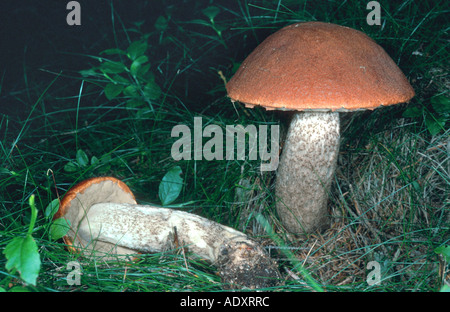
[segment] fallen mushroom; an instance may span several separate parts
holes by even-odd
[[[87,257],[103,256],[107,259],[115,255],[125,256],[140,253],[151,253],[167,251],[177,243],[182,243],[191,253],[211,262],[217,266],[223,282],[233,288],[242,287],[253,289],[274,286],[279,282],[280,274],[276,264],[259,244],[249,238],[243,233],[200,216],[182,211],[145,205],[138,205],[133,194],[126,184],[113,177],[99,177],[89,179],[78,184],[69,190],[62,200],[55,218],[65,218],[70,221],[71,229],[64,238],[65,243],[73,250],[79,251]]]
[[[339,112],[367,109],[372,110],[378,107],[407,102],[414,96],[414,91],[405,76],[385,51],[364,33],[347,27],[321,22],[305,22],[287,26],[268,37],[246,58],[230,81],[226,85],[227,92],[232,101],[243,102],[247,107],[262,106],[269,109],[301,111],[295,113],[290,124],[279,164],[276,180],[277,211],[281,220],[288,231],[301,234],[308,233],[326,228],[329,223],[327,205],[330,187],[337,163],[340,137],[340,127]]]

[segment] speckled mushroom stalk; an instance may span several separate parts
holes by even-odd
[[[111,177],[88,179],[73,187],[63,198],[56,218],[63,217],[70,221],[71,229],[65,238],[67,244],[87,257],[102,257],[108,259],[143,253],[164,252],[179,247],[186,248],[190,255],[195,255],[216,265],[225,284],[235,288],[257,288],[274,286],[278,281],[280,276],[276,264],[259,244],[241,232],[194,214],[172,209],[137,204],[129,188],[123,182]]]
[[[326,228],[329,222],[327,207],[329,193],[337,162],[340,138],[340,131],[339,112],[301,112],[295,114],[290,124],[278,168],[276,183],[277,211],[285,227],[290,231],[296,233],[308,233]]]

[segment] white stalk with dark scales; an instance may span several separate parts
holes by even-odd
[[[301,112],[294,115],[289,128],[278,168],[276,184],[277,210],[280,217],[287,230],[293,233],[304,232],[308,233],[325,228],[329,223],[327,208],[327,201],[337,162],[340,138],[339,113],[333,112],[326,113],[308,112]]]

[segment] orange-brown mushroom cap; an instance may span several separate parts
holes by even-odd
[[[90,187],[95,184],[98,184],[106,181],[110,181],[123,191],[130,194],[135,201],[134,195],[127,185],[120,180],[113,177],[107,176],[105,177],[94,177],[80,182],[71,188],[69,190],[64,196],[60,203],[59,211],[54,215],[54,219],[60,218],[66,214],[68,209],[69,209],[72,202],[78,194],[82,194]]]
[[[228,95],[232,100],[241,102],[250,107],[261,105],[268,109],[291,110],[317,110],[348,111],[360,109],[369,109],[410,101],[415,92],[402,72],[381,46],[362,32],[347,27],[321,22],[306,22],[287,26],[268,37],[246,58],[236,73],[226,86]]]

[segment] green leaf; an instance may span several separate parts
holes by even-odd
[[[143,64],[147,62],[148,61],[148,57],[144,55],[143,55],[135,59],[130,67],[130,72],[133,76],[137,76],[138,72]]]
[[[149,83],[145,85],[143,90],[145,97],[151,100],[155,100],[159,98],[160,97],[162,92],[159,86],[154,82],[149,82]]]
[[[66,218],[60,218],[55,220],[54,220],[51,225],[49,230],[50,238],[53,240],[57,240],[61,238],[67,234],[70,229],[70,221],[65,219]]]
[[[108,83],[110,84],[107,84],[104,90],[105,91],[105,95],[108,100],[112,100],[122,92],[124,88],[124,86],[120,84]]]
[[[124,72],[126,70],[126,66],[123,63],[119,62],[110,61],[106,61],[100,65],[100,69],[103,73],[108,74],[116,74]]]
[[[149,63],[143,66],[139,72],[140,77],[138,77],[146,83],[154,82],[155,81],[155,77],[152,71],[149,71],[150,65]],[[147,68],[148,65],[148,70]]]
[[[91,162],[90,162],[92,166],[95,166],[100,164],[100,160],[95,156],[94,155],[91,159]]]
[[[190,23],[197,24],[209,27],[211,27],[211,24],[208,22],[204,20],[198,19],[193,19],[195,20],[191,20]]]
[[[130,59],[134,61],[135,60],[139,57],[143,55],[146,51],[148,46],[146,42],[140,41],[134,41],[136,42],[131,43],[127,50],[127,54]]]
[[[210,6],[205,9],[202,10],[202,13],[207,16],[210,20],[211,21],[213,21],[216,16],[220,13],[220,9],[219,8],[214,6]]]
[[[138,57],[134,60],[135,61],[132,63],[136,63],[143,64],[147,62],[148,62],[148,57],[146,55],[142,55]]]
[[[416,106],[413,106],[408,108],[402,113],[403,117],[408,118],[414,118],[421,117],[423,114],[423,110],[420,108]]]
[[[175,201],[178,197],[182,189],[183,185],[183,180],[180,175],[181,175],[182,171],[178,165],[169,170],[163,178],[159,186],[159,197],[161,201],[163,206],[168,205]]]
[[[77,162],[80,167],[84,167],[84,166],[88,165],[89,161],[89,160],[85,152],[81,149],[77,151],[76,156],[76,160]]]
[[[11,288],[10,287],[9,292],[13,293],[16,292],[30,292],[30,291],[27,287],[23,286],[15,286]]]
[[[159,16],[156,21],[154,26],[158,31],[162,31],[166,30],[168,26],[168,22],[166,18],[163,16]]]
[[[149,80],[148,76],[153,77],[153,74],[149,74],[149,70],[152,64],[148,63],[143,65],[139,68],[139,70],[137,74],[139,77],[139,78],[144,80],[145,81],[149,81],[150,79]]]
[[[438,95],[440,96],[436,96],[431,99],[431,103],[434,110],[439,113],[445,114],[449,114],[450,112],[450,101],[449,97],[442,95]]]
[[[2,168],[4,167],[0,168],[0,174],[3,174],[12,175],[12,172],[6,168]]]
[[[444,129],[445,124],[446,120],[445,116],[436,116],[429,114],[428,113],[425,119],[425,123],[430,134],[434,135],[438,133],[442,130]]]
[[[49,219],[52,219],[55,213],[58,211],[59,207],[59,199],[54,199],[48,204],[44,212],[45,217]]]
[[[31,236],[33,231],[34,227],[37,217],[38,212],[35,203],[35,196],[33,193],[29,198],[29,204],[31,211],[31,215],[30,219],[29,228],[27,234]]]
[[[127,101],[126,106],[129,108],[140,108],[144,106],[145,105],[145,101],[141,99],[131,99]]]
[[[139,97],[139,93],[138,88],[134,85],[130,85],[126,87],[123,92],[125,96],[134,97]]]
[[[101,52],[100,51],[100,55],[104,54],[109,55],[119,54],[122,55],[126,55],[126,52],[120,49],[116,48],[110,48],[112,49],[107,49]]]
[[[445,258],[447,262],[450,262],[450,246],[441,246],[436,248],[435,247],[434,251],[436,254],[440,254]]]
[[[69,172],[74,172],[78,171],[79,167],[78,165],[73,162],[71,162],[67,163],[64,167],[64,171]]]
[[[120,84],[127,85],[131,84],[130,80],[127,79],[119,75],[113,75],[110,77],[113,83],[114,82],[116,84]]]
[[[8,271],[15,270],[19,272],[21,277],[25,282],[29,284],[36,285],[36,280],[38,276],[40,270],[41,262],[36,243],[31,235],[27,235],[26,237],[16,237],[8,244],[3,252],[5,256],[8,260],[5,267]]]
[[[98,71],[97,73],[96,68],[93,68],[85,70],[80,70],[79,73],[84,77],[94,76],[98,75]]]

